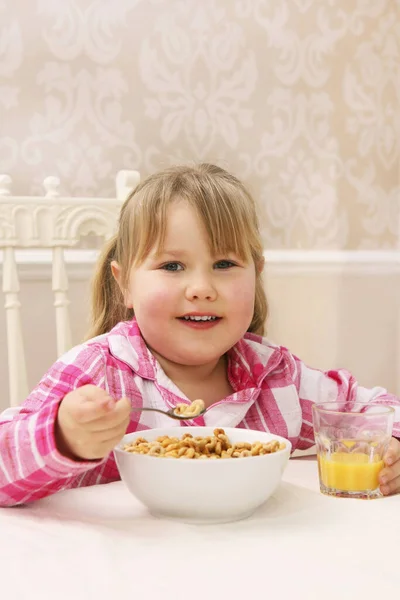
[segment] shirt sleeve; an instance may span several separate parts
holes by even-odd
[[[298,450],[306,450],[315,444],[312,419],[312,407],[314,403],[331,401],[352,404],[356,402],[374,402],[395,408],[395,420],[393,430],[393,436],[400,437],[400,399],[389,393],[382,387],[366,388],[361,386],[349,371],[342,369],[324,371],[308,367],[297,357],[288,353],[290,367],[292,370],[292,374],[299,396],[302,414],[302,426],[297,446]]]
[[[84,385],[91,384],[105,389],[105,357],[99,347],[85,346],[79,353],[74,349],[54,364],[21,406],[8,409],[0,415],[0,506],[10,506],[27,503],[68,487],[73,487],[75,479],[83,473],[98,466],[104,461],[74,461],[60,454],[56,446],[54,430],[59,404],[66,394]]]

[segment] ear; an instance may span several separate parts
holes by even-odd
[[[116,261],[111,261],[111,268],[112,274],[119,287],[124,298],[124,303],[127,308],[133,308],[133,305],[129,289],[125,289],[122,284],[121,268]]]
[[[265,264],[265,258],[263,257],[259,259],[256,264],[256,271],[257,275],[261,275],[262,271],[263,272]]]

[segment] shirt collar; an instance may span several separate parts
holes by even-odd
[[[142,378],[152,380],[156,380],[156,360],[148,348],[141,334],[139,327],[134,317],[130,322],[122,322],[112,329],[108,335],[108,342],[110,351],[113,356],[128,365],[137,374]]]
[[[235,384],[237,390],[251,387],[260,388],[265,377],[279,367],[283,368],[283,360],[281,348],[272,344],[267,339],[255,334],[246,333],[244,337],[237,342],[228,352],[228,374]]]

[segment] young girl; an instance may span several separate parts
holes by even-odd
[[[9,506],[30,502],[63,489],[113,481],[119,478],[112,451],[125,433],[161,426],[199,425],[247,428],[271,432],[288,438],[296,449],[306,449],[314,444],[311,411],[312,403],[329,400],[375,402],[397,406],[394,434],[400,436],[400,401],[379,387],[370,390],[360,387],[349,373],[342,370],[323,372],[308,368],[285,348],[273,345],[262,337],[267,313],[267,304],[262,281],[263,255],[254,202],[240,181],[222,169],[212,165],[203,164],[196,167],[174,167],[152,176],[138,186],[122,207],[117,235],[108,245],[100,261],[94,283],[93,304],[93,329],[89,341],[74,348],[56,362],[21,406],[6,410],[0,418],[0,505]],[[130,411],[132,406],[170,409],[183,402],[188,404],[198,398],[203,399],[208,410],[203,416],[182,422],[172,421],[159,413]],[[386,466],[380,476],[384,495],[400,491],[400,443],[394,439],[385,458]]]

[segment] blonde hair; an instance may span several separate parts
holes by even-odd
[[[92,322],[89,337],[93,337],[110,331],[118,322],[129,320],[133,317],[133,309],[125,307],[123,295],[111,272],[111,262],[116,260],[121,270],[121,287],[126,290],[131,266],[140,265],[155,245],[159,251],[163,246],[166,229],[165,225],[168,206],[177,199],[186,200],[197,212],[205,227],[210,239],[210,248],[213,255],[220,255],[231,251],[246,260],[252,258],[257,270],[253,319],[247,331],[263,335],[268,308],[260,270],[263,259],[263,248],[260,236],[255,202],[243,184],[235,177],[220,167],[210,164],[200,164],[196,166],[175,166],[152,175],[137,186],[124,203],[120,212],[118,232],[107,244],[100,256],[92,287]]]

